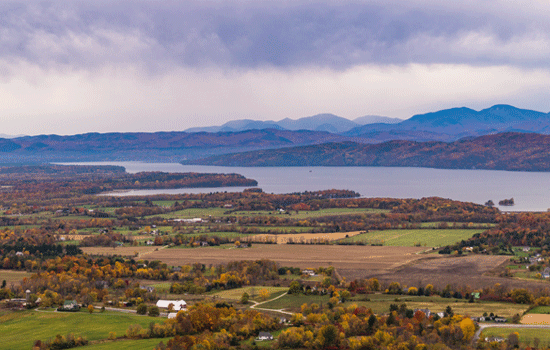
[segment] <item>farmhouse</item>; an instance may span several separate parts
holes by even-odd
[[[544,278],[550,278],[550,268],[548,267],[544,269],[541,275],[543,279]]]
[[[258,338],[256,338],[257,341],[272,340],[273,340],[273,336],[268,332],[262,332],[264,331],[260,332]]]
[[[173,300],[158,300],[156,306],[160,308],[163,308],[168,309],[170,304],[174,305],[173,306],[173,310],[179,311],[180,310],[185,310],[186,308],[187,303],[185,301],[181,300],[177,301]]]
[[[60,307],[56,310],[61,311],[76,311],[80,310],[80,305],[74,300],[65,300],[63,306]]]
[[[155,291],[154,287],[148,286],[140,286],[140,289],[146,290],[147,292],[152,293]]]
[[[416,314],[416,312],[420,311],[424,313],[427,318],[429,318],[431,314],[431,311],[428,309],[414,309],[414,313]]]

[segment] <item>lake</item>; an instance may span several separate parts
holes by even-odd
[[[490,199],[497,204],[499,200],[513,198],[516,204],[512,207],[499,207],[505,211],[547,211],[550,206],[550,172],[520,172],[481,170],[457,170],[422,168],[382,167],[230,167],[182,165],[177,163],[108,162],[107,162],[92,162],[88,163],[63,163],[67,164],[114,165],[124,166],[129,173],[144,171],[221,173],[237,173],[258,181],[258,186],[268,193],[285,193],[333,189],[342,189],[353,190],[366,197],[417,198],[435,196],[482,204]],[[160,190],[131,190],[116,195],[149,195],[163,193],[173,194],[184,193],[203,193],[225,191],[242,191],[243,187],[227,187],[225,188],[207,188]]]

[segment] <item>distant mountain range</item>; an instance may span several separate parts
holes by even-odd
[[[506,132],[516,132],[550,134],[550,114],[536,111],[521,109],[507,105],[496,105],[490,108],[478,111],[463,107],[443,110],[436,112],[416,115],[397,124],[372,124],[354,128],[341,135],[360,137],[371,142],[382,142],[390,140],[441,141],[454,141],[466,137],[478,136]]]
[[[518,133],[501,133],[503,134],[487,135],[448,143],[444,142],[420,142],[400,140],[386,142],[378,144],[361,144],[353,142],[334,143],[268,150],[264,150],[210,157],[205,159],[184,162],[184,164],[235,166],[381,166],[422,167],[456,169],[480,169],[530,171],[550,171],[550,135]]]
[[[187,132],[235,132],[256,129],[269,129],[290,130],[295,131],[299,130],[324,131],[334,133],[342,133],[367,124],[379,123],[392,124],[398,123],[403,121],[402,119],[371,115],[360,117],[354,120],[351,120],[331,114],[319,114],[314,116],[306,117],[295,120],[287,118],[277,122],[273,121],[262,121],[247,119],[237,120],[228,122],[220,126],[200,127],[191,128],[184,130]]]
[[[130,161],[179,162],[183,160],[201,159],[217,155],[332,143],[328,145],[302,148],[300,152],[292,150],[268,151],[262,153],[265,160],[253,160],[254,156],[247,154],[240,164],[257,165],[261,164],[295,165],[298,161],[305,165],[321,162],[314,157],[331,157],[333,165],[348,164],[342,159],[336,161],[337,155],[331,149],[342,149],[343,157],[353,151],[349,164],[375,164],[362,159],[359,150],[365,151],[366,144],[383,144],[387,147],[403,147],[409,143],[389,142],[399,141],[430,142],[437,146],[422,145],[422,149],[429,149],[435,154],[449,148],[444,143],[464,142],[479,136],[513,132],[522,133],[550,134],[550,114],[505,105],[497,105],[490,108],[478,111],[463,107],[416,115],[407,120],[392,124],[396,120],[380,119],[385,117],[367,116],[352,121],[329,114],[324,114],[295,120],[287,119],[276,122],[245,120],[234,121],[215,128],[248,129],[243,131],[191,132],[178,131],[149,133],[91,133],[67,136],[49,135],[29,136],[10,138],[0,138],[0,164],[25,163],[101,161]],[[416,162],[411,158],[402,164],[413,166],[435,166],[423,157]],[[223,160],[237,164],[238,159],[229,157],[221,159],[210,158],[209,162],[224,165]],[[547,152],[530,141],[525,147]],[[310,149],[312,160],[306,160],[305,151]],[[387,121],[360,125],[367,121]],[[283,161],[277,155],[278,151],[286,157]],[[378,165],[391,163],[389,158]],[[471,167],[466,161],[459,166]],[[379,154],[383,150],[372,146]],[[542,159],[534,154],[530,159]],[[402,158],[395,154],[396,161]],[[454,165],[447,162],[445,167]],[[502,146],[495,144],[496,150]]]
[[[296,120],[286,119],[277,122],[271,121],[260,121],[247,119],[232,121],[220,126],[187,129],[186,132],[234,132],[253,129],[303,130],[324,131],[348,137],[362,138],[361,142],[376,143],[392,140],[437,141],[451,142],[466,137],[471,137],[506,132],[516,132],[550,134],[550,114],[531,110],[521,109],[508,105],[496,105],[486,109],[479,111],[464,107],[448,109],[424,114],[418,114],[406,120],[376,116],[365,116],[352,121],[347,119],[330,114],[321,114]]]

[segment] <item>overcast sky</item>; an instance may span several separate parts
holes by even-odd
[[[320,113],[331,113],[350,119],[366,115],[381,115],[406,119],[415,114],[462,106],[479,110],[500,103],[546,112],[550,111],[550,1],[444,1],[388,0],[372,1],[206,1],[126,0],[16,1],[0,1],[0,117],[3,134],[72,134],[90,132],[183,130],[195,126],[217,125],[236,119],[280,120],[287,117],[295,119]]]

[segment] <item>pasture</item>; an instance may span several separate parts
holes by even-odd
[[[219,291],[212,294],[212,295],[220,298],[234,300],[240,300],[244,292],[248,293],[250,297],[250,300],[260,301],[259,298],[259,291],[263,289],[267,289],[270,294],[269,298],[273,298],[283,293],[288,291],[288,287],[258,286],[248,286],[246,287],[238,288],[234,289]]]
[[[539,339],[541,345],[547,346],[550,342],[550,333],[547,328],[523,328],[519,327],[515,328],[505,328],[490,327],[483,329],[481,335],[484,339],[486,337],[495,336],[500,337],[506,339],[510,333],[517,332],[519,335],[519,342],[525,345],[533,345],[535,341],[535,338]]]

